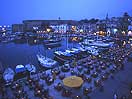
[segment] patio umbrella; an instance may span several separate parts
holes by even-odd
[[[63,81],[64,85],[68,87],[74,88],[78,88],[79,87],[83,84],[83,81],[81,77],[73,76],[72,76],[65,78]]]

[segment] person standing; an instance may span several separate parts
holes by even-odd
[[[115,92],[114,97],[113,99],[118,99],[118,96]]]

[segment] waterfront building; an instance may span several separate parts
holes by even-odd
[[[77,32],[82,33],[91,34],[97,31],[97,24],[96,23],[86,22],[78,22],[77,28]]]
[[[24,31],[27,32],[34,32],[41,33],[50,32],[65,33],[67,31],[71,30],[71,25],[73,25],[77,23],[77,21],[71,20],[25,20],[23,21],[24,27]]]
[[[129,28],[127,29],[132,31],[132,16],[130,19],[130,23],[128,27]]]
[[[22,24],[13,24],[12,27],[12,31],[13,33],[18,32],[24,32],[24,25]]]

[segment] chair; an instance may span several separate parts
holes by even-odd
[[[92,92],[92,87],[88,88],[84,87],[83,90],[83,94],[86,95]]]
[[[61,70],[63,71],[61,72],[67,72],[71,69],[70,68],[69,66],[62,66]]]
[[[71,91],[67,89],[63,89],[62,94],[62,96],[66,97],[70,97],[72,93]]]
[[[93,78],[97,78],[98,76],[98,74],[99,73],[95,72],[91,75]]]
[[[77,95],[78,96],[73,96],[72,99],[82,99],[81,96]]]
[[[77,73],[73,70],[69,71],[71,72],[71,75],[75,75]]]
[[[65,74],[60,74],[59,77],[59,79],[63,80],[65,78]]]
[[[53,78],[49,76],[46,80],[46,82],[49,86],[50,85],[54,82],[54,79]]]
[[[89,69],[85,69],[84,72],[86,74],[90,74],[90,70]]]
[[[61,83],[58,83],[58,84],[53,87],[58,91],[61,91],[63,87]]]
[[[83,69],[81,66],[78,66],[77,68],[80,73]]]
[[[86,77],[86,81],[89,83],[93,80],[89,77]]]

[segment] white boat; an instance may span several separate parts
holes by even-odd
[[[62,52],[64,51],[55,51],[54,54],[56,55],[60,55],[58,56],[63,55],[65,57],[71,57],[72,55],[70,50],[65,50],[67,51]]]
[[[26,64],[28,65],[25,65],[26,70],[27,70],[31,73],[35,73],[36,71],[36,67],[35,66],[31,64]]]
[[[6,83],[7,84],[11,83],[13,81],[15,73],[11,68],[8,68],[4,71],[3,76],[3,77]]]
[[[17,65],[15,69],[16,74],[17,73],[21,73],[26,71],[25,67],[23,66],[25,65]]]
[[[57,61],[50,59],[52,58],[44,57],[43,55],[39,54],[37,54],[37,58],[41,65],[46,68],[55,68],[53,67],[57,66]]]
[[[101,41],[95,41],[97,42],[92,42],[94,43],[90,45],[92,45],[102,47],[109,47],[113,45],[113,42],[105,43]]]
[[[86,40],[80,44],[84,45],[88,46],[86,45],[91,46],[106,47],[109,47],[113,45],[113,42],[104,43],[103,41],[98,41],[90,40]]]

